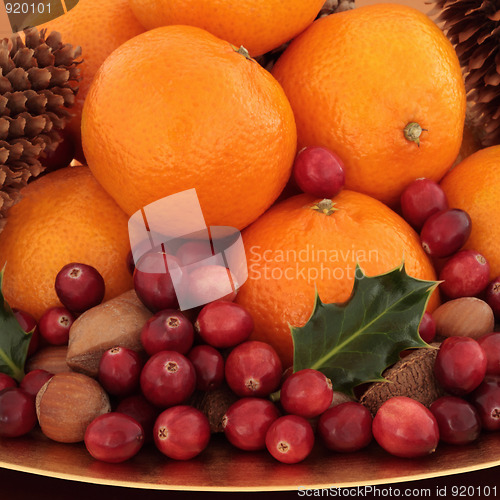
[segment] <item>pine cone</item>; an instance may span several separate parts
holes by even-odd
[[[442,24],[442,28],[455,47],[461,65],[464,71],[468,100],[470,104],[470,118],[474,122],[481,143],[483,147],[500,143],[500,3],[496,0],[430,0],[436,5],[430,15],[437,15],[436,21]]]
[[[39,175],[44,168],[39,159],[47,151],[53,151],[63,139],[59,133],[71,116],[70,109],[74,102],[79,78],[79,62],[75,61],[81,54],[80,47],[74,48],[70,45],[62,43],[60,33],[54,32],[47,36],[45,30],[40,32],[35,28],[24,29],[24,41],[18,33],[0,41],[0,232],[5,224],[7,211],[19,198],[19,191],[27,182],[30,177]]]
[[[355,7],[355,3],[354,0],[326,0],[316,19],[338,12],[349,10]],[[291,42],[288,42],[271,51],[256,58],[257,62],[270,72],[271,70],[277,60]]]

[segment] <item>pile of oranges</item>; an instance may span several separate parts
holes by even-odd
[[[358,262],[368,275],[383,274],[405,262],[408,273],[419,279],[436,280],[434,265],[423,250],[416,231],[398,215],[400,194],[417,177],[441,182],[450,204],[471,214],[473,232],[467,244],[487,257],[494,277],[500,273],[500,230],[494,196],[500,191],[499,170],[491,167],[500,160],[500,146],[474,153],[450,171],[461,151],[466,108],[466,94],[461,69],[454,48],[439,28],[425,15],[404,5],[380,4],[337,13],[315,20],[324,0],[260,0],[226,1],[81,0],[72,11],[42,27],[61,32],[64,41],[83,47],[82,81],[69,130],[81,166],[70,166],[43,176],[24,188],[22,200],[11,210],[5,230],[0,234],[0,267],[5,266],[3,295],[12,307],[25,310],[38,319],[44,310],[59,304],[53,286],[56,274],[67,262],[84,262],[96,268],[105,279],[107,300],[133,287],[126,262],[129,251],[128,218],[151,202],[195,187],[208,226],[232,226],[242,231],[250,274],[236,298],[256,319],[254,337],[273,343],[285,366],[292,364],[289,325],[303,325],[311,313],[316,288],[324,302],[343,302],[350,296],[354,277],[348,270]],[[343,163],[346,190],[332,197],[329,214],[316,208],[321,199],[299,192],[292,175],[296,154],[306,147],[322,147],[336,153]],[[254,58],[286,44],[271,72],[263,68]],[[431,311],[440,303],[437,292],[428,305]],[[263,275],[267,264],[271,274]]]

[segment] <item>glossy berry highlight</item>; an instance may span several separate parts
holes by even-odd
[[[225,370],[225,378],[231,390],[241,397],[266,397],[278,388],[282,374],[282,365],[279,357],[273,347],[266,343],[258,341],[247,341],[235,347],[226,359]]]
[[[101,415],[92,421],[88,426],[85,433],[84,440],[85,445],[88,451],[95,459],[110,463],[120,463],[130,459],[137,454],[142,447],[144,442],[144,432],[141,426],[136,420],[129,416],[122,413],[112,412]]]
[[[66,308],[74,313],[82,313],[89,309],[98,305],[102,302],[105,292],[105,283],[103,278],[97,269],[89,265],[81,263],[71,263],[64,266],[56,276],[55,285],[56,294],[61,302]]]
[[[217,389],[224,382],[224,360],[220,352],[211,346],[207,345],[197,345],[186,355],[193,365],[196,373],[196,389],[203,391],[211,391]]]
[[[450,256],[462,248],[470,236],[472,224],[470,216],[465,211],[458,209],[451,209],[438,212],[428,218],[422,228],[420,235],[422,245],[426,253],[433,257],[444,258]]]
[[[335,196],[343,189],[345,182],[345,174],[343,161],[338,155],[326,148],[317,146],[318,147],[305,147],[298,153],[293,166],[293,177],[298,187],[304,192],[320,198],[331,198]]]
[[[204,342],[216,348],[221,349],[235,346],[247,340],[253,331],[254,325],[253,319],[247,310],[240,305],[232,302],[222,301],[215,301],[203,307],[199,314],[195,323],[195,329]]]
[[[64,307],[54,307],[47,310],[40,319],[38,324],[40,335],[49,343],[53,345],[64,345],[68,343],[69,339],[69,332],[75,318],[71,312]]]
[[[484,350],[476,340],[468,337],[448,337],[442,342],[434,364],[434,373],[439,384],[448,392],[454,395],[462,396],[471,392],[481,383],[485,376],[487,365],[487,359]]]
[[[400,203],[403,217],[415,230],[420,230],[427,219],[432,215],[438,212],[446,210],[448,206],[446,195],[438,183],[430,179],[422,178],[414,181],[406,187],[401,196]]]
[[[313,369],[303,369],[292,374],[285,380],[281,388],[280,395],[280,401],[283,408],[286,412],[308,418],[316,417],[328,409],[332,401],[333,393],[332,382],[322,373]]]
[[[279,418],[273,422],[267,431],[265,441],[267,450],[276,459],[281,462],[289,464],[297,463],[303,461],[312,451],[314,444],[314,434],[311,426],[307,420],[302,417],[295,415],[286,415]]]
[[[193,407],[184,405],[180,405],[167,409],[159,415],[155,423],[153,432],[155,444],[159,451],[170,458],[178,460],[188,460],[198,455],[207,447],[210,440],[210,426],[207,417],[201,412]]]
[[[451,444],[467,444],[473,442],[479,437],[481,430],[481,423],[479,415],[475,407],[465,400],[454,396],[443,396],[432,403],[429,409],[433,414],[438,424],[440,437],[441,441]]]
[[[345,402],[328,409],[320,416],[318,423],[317,432],[325,446],[330,449],[337,452],[353,452],[361,449],[367,446],[372,440],[372,416],[369,410],[364,406],[356,402]]]
[[[413,458],[427,455],[435,451],[439,441],[439,430],[437,422],[431,411],[415,400],[404,396],[397,396],[389,399],[383,403],[377,412],[373,420],[372,431],[375,439],[381,447],[391,454],[400,457]]]
[[[452,299],[461,297],[472,296],[477,296],[485,289],[489,282],[490,267],[488,262],[484,256],[475,250],[462,250],[451,257],[445,264],[439,274],[439,280],[443,281],[440,285],[440,289],[447,297]]]
[[[178,352],[182,354],[187,354],[193,345],[194,337],[194,329],[192,324],[183,313],[177,310],[167,309],[158,312],[146,322],[141,331],[140,337],[141,343],[149,356],[165,350]]]
[[[142,392],[148,401],[157,406],[165,408],[184,403],[194,392],[196,385],[196,372],[191,362],[183,355],[174,351],[161,351],[150,358],[143,367],[140,377],[140,384]]]
[[[138,389],[140,376],[142,367],[142,361],[140,356],[137,352],[125,347],[116,346],[105,351],[101,357],[98,369],[98,377],[101,384],[106,391],[110,394],[123,397],[131,394]]]
[[[242,398],[231,405],[226,412],[222,419],[222,426],[226,437],[230,443],[240,449],[254,451],[266,448],[266,433],[271,425],[280,415],[276,406],[270,400],[259,398]]]

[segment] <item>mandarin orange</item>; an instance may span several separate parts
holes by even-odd
[[[147,29],[170,25],[188,25],[200,27],[237,46],[243,45],[254,57],[278,47],[293,38],[311,24],[322,7],[324,0],[289,0],[285,3],[281,0],[241,0],[236,4],[231,0],[207,0],[202,2],[194,0],[129,0],[129,4],[136,16]]]
[[[500,146],[493,146],[478,151],[465,158],[462,162],[451,170],[442,180],[441,185],[448,199],[449,206],[453,208],[459,208],[466,211],[470,215],[472,222],[472,232],[464,248],[476,250],[485,256],[490,265],[490,279],[500,275],[500,218],[498,208],[498,204],[500,192]]]
[[[384,204],[366,195],[352,191],[344,190],[333,199],[333,210],[329,215],[311,208],[320,201],[309,195],[297,195],[274,206],[243,232],[243,240],[247,254],[249,274],[248,279],[240,289],[236,301],[249,310],[255,320],[255,330],[251,338],[271,343],[278,352],[285,366],[292,365],[293,349],[289,326],[303,326],[311,315],[314,302],[316,287],[322,301],[326,303],[346,301],[351,294],[357,262],[367,275],[383,274],[399,266],[404,262],[408,275],[425,280],[435,280],[435,274],[432,264],[420,245],[419,237],[403,219]],[[439,301],[438,293],[434,293],[429,304],[429,310],[433,309]]]
[[[81,262],[95,267],[102,275],[105,281],[105,301],[132,288],[132,280],[126,266],[126,259],[130,246],[128,238],[127,216],[99,185],[88,168],[83,166],[65,168],[46,175],[36,180],[23,189],[21,201],[10,209],[8,221],[0,237],[0,267],[5,266],[3,290],[6,299],[11,306],[27,311],[38,319],[47,308],[60,304],[54,288],[56,275],[63,266],[71,262]]]
[[[40,29],[45,28],[49,31],[57,31],[61,33],[63,42],[82,47],[81,81],[75,103],[71,111],[75,115],[67,127],[78,151],[78,159],[83,162],[83,155],[81,151],[81,115],[84,101],[95,73],[110,53],[127,40],[145,31],[143,27],[133,14],[127,0],[79,0],[78,4],[66,14],[40,26]]]
[[[84,150],[89,166],[99,182],[129,215],[158,199],[195,187],[208,225],[228,225],[241,229],[254,220],[269,207],[278,196],[289,178],[296,149],[296,129],[292,110],[282,89],[273,77],[257,63],[224,41],[199,28],[187,26],[169,26],[144,33],[125,43],[108,58],[96,75],[84,107],[82,129]]]
[[[274,66],[272,73],[282,85],[294,110],[298,133],[298,146],[325,146],[338,154],[346,165],[346,187],[372,196],[390,205],[396,204],[403,189],[416,178],[425,177],[439,181],[452,165],[460,149],[466,107],[465,88],[458,58],[451,44],[439,28],[424,14],[409,7],[393,4],[377,4],[331,15],[316,21],[292,42]]]

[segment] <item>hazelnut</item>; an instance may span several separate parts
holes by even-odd
[[[71,369],[66,362],[67,350],[67,346],[49,346],[41,349],[28,359],[26,369],[30,371],[37,369],[42,369],[54,374],[71,371]]]
[[[98,416],[111,410],[110,402],[107,394],[97,381],[83,374],[68,372],[54,375],[40,390],[36,397],[36,408],[38,420],[42,431],[47,437],[58,442],[71,443],[83,441],[87,426]]]
[[[494,325],[494,314],[490,306],[484,301],[475,297],[463,297],[446,302],[437,308],[432,315],[436,323],[436,334],[444,337],[457,336],[470,337],[476,339],[485,334],[493,331]]]

